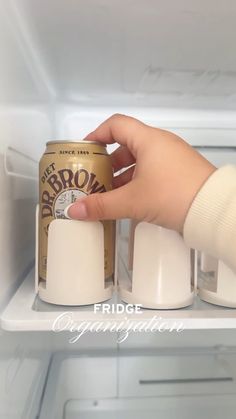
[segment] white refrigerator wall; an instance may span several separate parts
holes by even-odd
[[[117,2],[113,0],[54,0],[37,2],[36,0],[10,0],[7,4],[25,38],[34,55],[34,61],[47,89],[61,102],[81,104],[85,106],[106,104],[110,107],[112,103],[116,105],[155,106],[180,108],[193,107],[204,108],[235,109],[235,84],[236,58],[234,54],[234,23],[236,8],[235,2],[227,0],[223,3],[212,0],[201,0],[197,2],[193,0],[182,0],[175,2],[168,0],[164,3],[160,0],[130,0]]]
[[[37,67],[33,65],[28,46],[23,33],[22,33],[13,13],[10,13],[8,2],[0,1],[0,49],[1,53],[0,82],[0,183],[1,196],[0,211],[1,216],[0,229],[0,263],[1,267],[0,280],[1,291],[0,300],[0,306],[4,305],[13,289],[22,278],[33,259],[34,249],[34,209],[37,198],[37,185],[38,159],[41,153],[42,145],[48,137],[52,136],[52,126],[49,99],[41,87]]]
[[[0,208],[0,306],[1,311],[33,262],[34,256],[34,210],[37,199],[37,183],[38,161],[45,138],[52,136],[52,115],[49,98],[39,74],[37,66],[31,56],[31,51],[17,20],[11,10],[9,2],[1,1],[0,6],[0,155],[0,189],[1,193]],[[50,358],[50,336],[35,334],[13,334],[0,331],[0,418],[34,418],[38,411],[48,365]]]

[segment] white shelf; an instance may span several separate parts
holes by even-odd
[[[58,316],[66,312],[71,312],[70,317],[76,325],[77,329],[81,329],[81,322],[88,322],[97,321],[104,322],[104,328],[108,320],[110,323],[110,328],[115,323],[127,320],[134,323],[138,322],[151,320],[155,316],[165,321],[170,325],[175,322],[182,323],[185,329],[227,329],[236,328],[236,309],[228,309],[206,303],[196,297],[193,305],[189,308],[176,310],[149,310],[143,309],[142,314],[129,314],[125,313],[119,314],[104,314],[100,312],[94,313],[94,306],[72,307],[58,306],[42,302],[35,294],[34,285],[34,272],[31,271],[19,288],[9,303],[2,315],[1,320],[1,325],[4,330],[13,331],[51,331],[54,322]],[[121,302],[115,293],[112,299],[107,302],[111,305]],[[69,329],[69,325],[65,330]]]
[[[70,355],[66,352],[57,353],[53,356],[42,403],[39,419],[58,419],[97,418],[110,419],[114,418],[137,419],[162,417],[166,418],[196,419],[200,418],[214,419],[223,417],[232,418],[236,407],[235,390],[236,381],[234,368],[235,356],[225,354],[218,357],[213,354],[195,354],[190,351],[184,354],[174,354],[172,348],[172,355],[152,353],[146,354],[142,352],[138,355],[134,353],[129,355],[119,352],[119,356],[110,354],[102,355],[95,352],[89,356],[81,356],[76,352]]]

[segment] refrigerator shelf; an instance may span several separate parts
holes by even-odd
[[[145,414],[149,418],[163,417],[168,418],[173,418],[173,410],[175,413],[174,418],[198,418],[200,413],[202,418],[223,418],[223,411],[228,417],[232,417],[232,412],[236,405],[235,396],[235,356],[225,354],[218,357],[214,355],[188,352],[184,355],[158,355],[154,352],[147,356],[141,351],[138,355],[134,353],[129,355],[121,351],[118,355],[105,356],[94,352],[87,356],[81,356],[76,352],[69,354],[65,352],[60,352],[53,356],[40,412],[39,419],[45,419],[49,417],[53,419],[64,418],[68,419],[83,418],[143,418]]]
[[[193,305],[184,309],[172,310],[156,310],[142,309],[142,313],[130,313],[124,312],[119,314],[111,312],[119,302],[120,306],[126,308],[126,304],[122,303],[116,294],[106,303],[109,304],[110,313],[103,313],[99,310],[95,314],[93,305],[78,307],[58,306],[42,302],[35,294],[34,285],[34,271],[31,271],[27,276],[7,306],[1,317],[1,325],[4,330],[13,331],[51,331],[57,329],[60,321],[60,327],[64,330],[70,330],[71,327],[76,327],[76,330],[83,330],[86,321],[90,326],[94,321],[99,322],[100,330],[111,330],[114,325],[119,325],[123,321],[125,325],[123,329],[132,323],[136,328],[137,332],[143,325],[144,321],[148,330],[151,330],[151,320],[155,317],[160,320],[160,324],[166,323],[164,327],[169,328],[175,324],[180,325],[185,329],[231,329],[236,328],[236,310],[209,304],[202,301],[196,296]]]
[[[199,409],[202,419],[208,418],[221,419],[223,415],[228,418],[232,417],[235,407],[235,400],[234,395],[223,395],[225,396],[207,397],[200,396],[196,397],[186,397],[150,398],[128,399],[130,398],[98,400],[71,400],[66,404],[65,413],[65,419],[75,419],[79,417],[83,418],[92,419],[106,418],[113,419],[117,418],[117,411],[123,419],[142,419],[147,414],[149,419],[156,419],[159,413],[162,418],[165,413],[165,419],[179,418],[184,419],[190,418],[199,419]],[[174,410],[175,416],[172,415]]]

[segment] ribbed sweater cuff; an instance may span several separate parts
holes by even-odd
[[[202,251],[221,259],[235,269],[236,267],[236,166],[224,166],[213,173],[199,191],[192,204],[186,218],[184,226],[184,237],[185,241],[188,246]]]

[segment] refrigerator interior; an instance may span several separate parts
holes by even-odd
[[[197,307],[198,314],[190,311],[176,312],[172,316],[185,316],[188,321],[186,330],[180,334],[131,333],[125,342],[118,344],[115,333],[86,334],[73,345],[70,332],[53,333],[50,329],[54,309],[46,307],[35,299],[33,277],[35,238],[35,206],[38,200],[37,191],[38,162],[48,139],[80,139],[107,117],[116,112],[134,116],[149,124],[174,131],[196,147],[217,165],[235,162],[236,106],[236,56],[234,52],[236,5],[233,1],[216,2],[212,0],[182,0],[178,1],[142,0],[135,1],[83,0],[0,0],[0,188],[1,192],[0,209],[0,319],[0,419],[40,419],[140,418],[145,415],[149,418],[194,418],[200,415],[204,418],[233,418],[235,410],[236,376],[236,316],[233,310],[221,309],[205,304]],[[78,310],[79,319],[87,317],[89,312]]]

